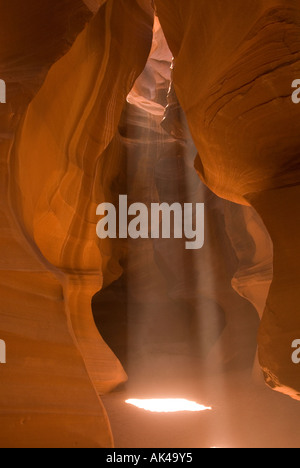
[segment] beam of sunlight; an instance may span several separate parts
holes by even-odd
[[[197,404],[196,402],[190,401],[183,399],[144,399],[146,400],[138,399],[130,399],[125,402],[128,404],[147,411],[161,413],[189,412],[197,412],[209,410],[212,410],[212,408]]]

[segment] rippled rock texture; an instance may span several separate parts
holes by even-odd
[[[7,82],[7,104],[0,104],[0,137],[1,179],[0,336],[7,344],[7,364],[0,367],[1,447],[110,447],[113,443],[109,422],[99,396],[126,382],[127,376],[147,378],[155,372],[157,379],[183,377],[195,372],[251,367],[254,359],[258,318],[263,316],[259,336],[259,357],[268,385],[297,398],[300,391],[300,373],[291,360],[291,342],[300,337],[299,300],[299,182],[300,108],[291,102],[291,82],[300,75],[300,8],[295,0],[244,0],[242,10],[240,0],[156,0],[156,10],[163,28],[154,20],[153,0],[30,0],[24,3],[13,0],[0,4],[0,78]],[[206,246],[200,251],[187,253],[182,240],[99,240],[96,236],[96,206],[103,202],[117,203],[119,194],[127,194],[130,202],[204,202],[206,206]],[[172,78],[169,69],[174,55]]]
[[[267,382],[271,387],[297,398],[300,391],[300,371],[291,361],[291,343],[300,335],[299,302],[299,272],[300,246],[298,236],[300,221],[298,208],[299,200],[300,160],[300,107],[293,104],[291,98],[291,83],[300,73],[300,7],[297,1],[243,1],[243,15],[239,0],[187,1],[156,0],[158,12],[168,42],[175,57],[174,78],[175,90],[187,117],[193,138],[199,152],[196,162],[196,168],[202,180],[219,196],[246,205],[252,205],[262,218],[272,239],[274,247],[274,276],[259,334],[259,350],[260,360]]]
[[[96,207],[104,193],[105,182],[101,164],[101,156],[114,136],[127,95],[145,65],[152,41],[153,12],[148,1],[108,1],[98,10],[96,3],[73,0],[44,1],[31,0],[25,4],[15,1],[0,6],[1,30],[1,73],[7,84],[7,104],[1,106],[1,308],[1,338],[7,342],[8,363],[1,367],[1,446],[111,446],[112,439],[109,423],[98,395],[110,390],[127,378],[120,363],[101,338],[94,324],[91,309],[91,297],[102,287],[104,270],[111,268],[112,279],[118,278],[118,268],[114,264],[114,255],[104,249],[100,253],[96,235]],[[111,177],[115,168],[112,160],[107,177]]]

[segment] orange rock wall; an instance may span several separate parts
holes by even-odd
[[[291,84],[300,74],[300,5],[296,0],[274,0],[260,1],[244,0],[242,9],[240,0],[186,1],[156,0],[158,14],[168,42],[175,57],[174,68],[174,83],[178,98],[187,116],[193,138],[199,152],[196,162],[196,168],[201,178],[217,195],[235,202],[255,207],[265,224],[274,244],[274,279],[268,298],[259,336],[259,348],[260,360],[267,382],[271,387],[297,398],[300,392],[300,373],[291,360],[291,343],[300,336],[300,326],[298,310],[299,298],[299,275],[300,247],[298,236],[300,221],[298,206],[300,191],[299,185],[300,175],[300,106],[293,104]]]
[[[96,236],[96,208],[115,169],[113,164],[102,174],[101,156],[114,136],[127,95],[145,64],[151,46],[153,14],[149,1],[107,0],[99,9],[95,2],[67,1],[38,2],[33,0],[20,8],[19,2],[11,1],[9,7],[0,7],[6,20],[1,31],[2,44],[11,37],[12,41],[1,57],[2,76],[8,83],[8,104],[1,108],[1,143],[2,179],[1,236],[3,240],[1,255],[1,337],[8,345],[8,362],[1,369],[1,425],[0,446],[109,447],[113,442],[108,420],[98,394],[108,391],[126,379],[126,375],[120,363],[101,338],[94,324],[91,309],[91,298],[102,286],[103,272],[114,264],[110,280],[116,279],[121,271],[117,256],[101,254]]]

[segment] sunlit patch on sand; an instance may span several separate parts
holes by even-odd
[[[202,411],[211,410],[212,408],[197,404],[196,402],[190,401],[183,399],[130,399],[125,402],[140,409],[143,409],[147,411],[159,413],[164,413],[187,412],[198,412]]]

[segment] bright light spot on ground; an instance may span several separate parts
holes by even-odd
[[[189,412],[198,412],[212,409],[211,407],[207,407],[200,405],[195,402],[182,399],[150,399],[146,400],[136,399],[131,399],[126,401],[126,403],[134,406],[141,409],[152,412],[162,413]]]

